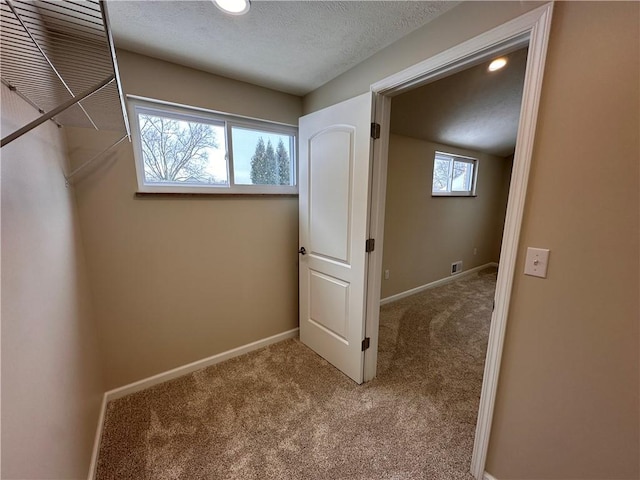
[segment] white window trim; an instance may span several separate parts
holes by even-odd
[[[478,173],[479,161],[477,158],[460,155],[442,151],[436,151],[433,160],[433,165],[435,169],[435,161],[438,155],[441,155],[451,157],[460,162],[469,163],[473,165],[473,174],[471,190],[469,191],[433,192],[433,172],[432,170],[431,185],[431,195],[434,197],[476,197],[476,189]]]
[[[283,194],[298,194],[298,180],[297,145],[298,131],[297,126],[238,116],[197,107],[187,106],[135,96],[128,95],[127,100],[131,129],[138,189],[140,193],[216,194],[252,194],[256,195]],[[186,185],[182,183],[174,183],[150,184],[144,182],[144,165],[140,137],[140,126],[138,120],[138,111],[152,114],[224,126],[228,175],[229,185]],[[293,138],[290,147],[290,159],[292,166],[292,177],[295,181],[295,185],[235,185],[234,180],[234,173],[231,131],[232,127],[237,127],[262,130],[268,133],[289,135]]]

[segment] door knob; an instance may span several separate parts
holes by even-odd
[[[306,250],[305,247],[301,247],[298,252],[300,254],[304,255],[306,254]]]

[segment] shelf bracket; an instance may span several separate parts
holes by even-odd
[[[80,101],[96,93],[115,80],[115,74],[112,74],[100,83],[80,94],[70,99],[54,109],[46,113],[40,117],[14,132],[1,139],[0,148],[11,142],[36,127],[59,114],[63,111],[79,102]]]

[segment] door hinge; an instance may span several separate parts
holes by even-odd
[[[376,239],[370,238],[366,240],[365,247],[365,251],[366,253],[370,253],[374,251],[375,247],[375,240]]]
[[[367,350],[370,346],[370,337],[366,337],[362,342],[362,351],[363,351]]]
[[[381,127],[379,123],[371,123],[371,138],[374,139],[379,139],[380,137],[380,133]]]

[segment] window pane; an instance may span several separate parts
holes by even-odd
[[[454,161],[453,164],[453,171],[451,191],[466,192],[471,191],[473,174],[473,164],[468,162]]]
[[[292,161],[293,157],[292,152],[293,136],[233,126],[231,130],[234,168],[234,183],[240,185],[295,185],[295,178]]]
[[[440,158],[436,157],[434,161],[434,166],[433,181],[432,192],[449,192],[449,180],[450,176],[451,160],[446,158]]]
[[[477,174],[477,159],[440,152],[436,152],[434,158],[434,164],[432,186],[432,196],[470,196],[475,194],[475,178]]]
[[[144,176],[146,184],[178,183],[188,185],[228,185],[228,179],[224,128],[223,124],[216,124],[197,122],[146,114],[138,114],[141,138],[141,147],[144,164]]]

